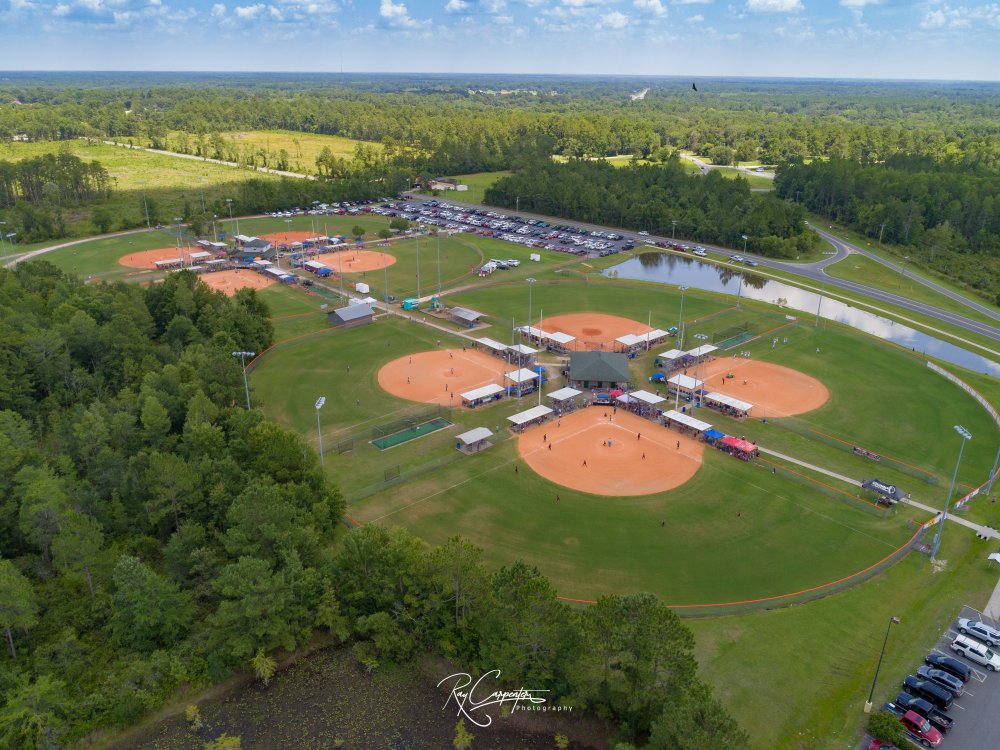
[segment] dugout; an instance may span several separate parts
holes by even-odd
[[[703,381],[693,377],[683,374],[677,374],[667,380],[667,383],[670,387],[672,393],[679,393],[683,397],[689,401],[697,397],[701,391],[703,385]]]
[[[644,418],[657,418],[658,412],[657,405],[665,401],[663,397],[657,395],[643,390],[638,390],[617,397],[617,400],[627,404],[628,410]],[[627,398],[630,400],[622,401]]]
[[[495,384],[491,384],[460,394],[464,407],[473,408],[500,399],[506,390],[503,387]]]
[[[635,354],[641,351],[648,350],[650,346],[653,342],[661,340],[669,335],[667,332],[659,329],[655,329],[642,334],[627,334],[615,339],[620,351],[627,354]]]
[[[708,439],[710,433],[714,432],[711,425],[684,413],[673,410],[669,410],[662,415],[663,425],[669,429],[675,429],[684,434],[691,434],[696,437],[703,435]],[[716,438],[726,437],[721,433],[716,433]]]
[[[517,370],[505,373],[505,386],[508,379],[515,385],[508,387],[508,393],[519,396],[531,393],[535,390],[536,385],[535,380],[541,380],[541,374],[525,368],[521,368]]]
[[[487,449],[493,445],[488,440],[493,434],[487,427],[478,427],[461,434],[457,436],[456,448],[467,455],[471,455]]]
[[[582,395],[582,391],[569,387],[565,387],[548,394],[548,396],[558,416],[573,410],[577,407],[577,398]]]
[[[744,418],[748,417],[754,405],[750,403],[719,392],[711,392],[704,395],[704,405],[726,415],[736,418]]]
[[[686,353],[694,362],[702,362],[712,358],[709,356],[714,352],[718,350],[718,347],[709,344],[705,344],[691,350]]]
[[[483,337],[475,340],[477,346],[489,353],[502,359],[507,359],[507,346],[499,342],[487,337]]]
[[[155,269],[162,270],[184,267],[184,258],[173,258],[171,259],[166,259],[154,261]]]
[[[533,348],[522,344],[519,344],[506,348],[510,355],[510,364],[522,367],[530,367],[534,364],[535,356],[539,350]]]
[[[563,353],[569,351],[571,345],[577,338],[563,332],[550,332],[545,343],[548,349],[559,353]]]
[[[542,422],[553,413],[553,409],[540,405],[527,410],[513,415],[506,419],[512,423],[512,429],[516,432],[520,432],[529,427]]]
[[[689,362],[684,359],[688,356],[686,352],[678,349],[671,349],[658,355],[656,365],[662,367],[668,371],[681,368],[686,367]]]

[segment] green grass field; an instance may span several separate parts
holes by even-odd
[[[440,199],[447,200],[451,199],[462,202],[483,203],[485,191],[501,178],[510,174],[509,170],[494,172],[473,173],[453,176],[459,183],[467,185],[469,190],[461,193],[450,191],[439,191]]]
[[[255,151],[263,150],[270,154],[269,163],[275,159],[281,150],[285,150],[288,154],[290,162],[289,171],[311,174],[316,174],[316,158],[324,148],[329,148],[334,156],[350,160],[354,158],[355,148],[361,141],[339,136],[279,130],[261,131],[225,132],[221,134],[226,140]],[[379,143],[364,143],[380,152],[383,146]]]

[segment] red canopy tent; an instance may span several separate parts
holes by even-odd
[[[752,453],[757,450],[757,446],[751,442],[731,436],[726,435],[720,442],[724,445],[746,453]]]

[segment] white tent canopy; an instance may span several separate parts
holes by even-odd
[[[688,355],[697,358],[718,350],[718,347],[706,344],[698,347],[687,352]]]
[[[504,388],[495,384],[491,384],[460,394],[463,399],[469,401],[475,401],[493,396],[504,392]]]
[[[711,428],[711,425],[688,415],[674,410],[670,410],[664,414],[664,417],[689,427],[699,432],[703,432]]]
[[[464,444],[469,445],[474,444],[482,440],[486,440],[494,434],[487,427],[478,427],[461,434],[457,436],[457,440]]]
[[[528,326],[520,326],[515,329],[516,331],[538,339],[546,339],[550,337],[550,334],[544,330],[527,325]]]
[[[650,405],[655,405],[663,402],[665,398],[643,390],[632,391],[630,395],[635,399]]]
[[[563,401],[577,396],[582,394],[582,391],[569,387],[565,387],[548,394],[548,398],[558,401]]]
[[[502,352],[507,350],[507,346],[499,342],[487,337],[477,338],[476,342],[496,352]]]
[[[659,329],[655,329],[642,334],[627,334],[616,339],[616,341],[626,346],[633,346],[639,344],[644,344],[652,342],[668,336],[667,332]]]
[[[692,390],[702,387],[703,381],[684,374],[677,374],[666,381],[670,384],[685,390]]]
[[[207,258],[211,258],[213,255],[212,253],[205,251],[190,252],[188,257],[192,260],[199,260]]]
[[[522,344],[517,344],[519,345],[509,346],[510,350],[519,354],[527,355],[530,354],[534,354],[538,352],[538,350],[527,346]]]
[[[525,368],[522,368],[518,370],[506,373],[506,378],[517,384],[531,381],[538,378],[539,374],[530,370]]]
[[[753,404],[743,401],[719,392],[712,392],[705,395],[705,400],[715,402],[737,410],[748,412],[753,408]]]
[[[549,333],[547,337],[551,340],[559,344],[564,345],[570,343],[577,339],[573,336],[562,332],[552,332],[554,333]]]
[[[513,415],[507,418],[508,420],[519,426],[541,418],[553,413],[551,408],[544,406],[537,406],[530,409]]]
[[[659,357],[667,361],[672,361],[684,356],[687,352],[680,350],[676,349],[672,349],[660,354]]]

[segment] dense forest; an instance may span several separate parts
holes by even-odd
[[[202,688],[239,670],[273,675],[276,654],[322,637],[348,648],[369,672],[433,650],[468,669],[502,669],[504,678],[603,718],[625,738],[662,750],[693,750],[710,746],[746,748],[747,738],[698,678],[691,634],[671,611],[650,595],[608,597],[586,610],[562,604],[549,581],[523,562],[490,571],[479,550],[457,538],[432,549],[405,532],[371,526],[348,532],[340,524],[344,503],[304,440],[243,407],[241,367],[232,350],[263,350],[273,338],[267,308],[251,289],[230,299],[209,289],[186,271],[153,286],[84,284],[41,261],[0,272],[0,697],[0,747],[10,750],[63,747],[97,729],[131,725],[181,690]]]
[[[771,257],[793,258],[814,248],[819,238],[805,226],[802,207],[765,193],[753,193],[745,180],[724,178],[713,172],[704,177],[687,173],[676,158],[661,166],[637,164],[618,169],[602,161],[572,160],[563,164],[541,161],[500,180],[486,192],[486,202],[510,208],[519,205],[522,209],[610,226],[650,231],[663,236],[673,236],[732,247],[743,246],[742,236],[747,235],[747,249]]]
[[[23,200],[36,205],[46,202],[58,205],[62,201],[89,202],[110,196],[112,189],[112,182],[106,169],[98,162],[86,162],[71,154],[59,153],[43,155],[14,162],[0,161],[0,208],[12,207],[17,200]]]
[[[786,166],[777,179],[776,188],[778,195],[789,200],[799,201],[810,210],[857,230],[877,241],[895,245],[915,260],[958,279],[970,287],[1000,299],[1000,174],[983,168],[973,170],[936,162],[927,158],[897,156],[882,162],[864,163],[842,160],[821,161]]]

